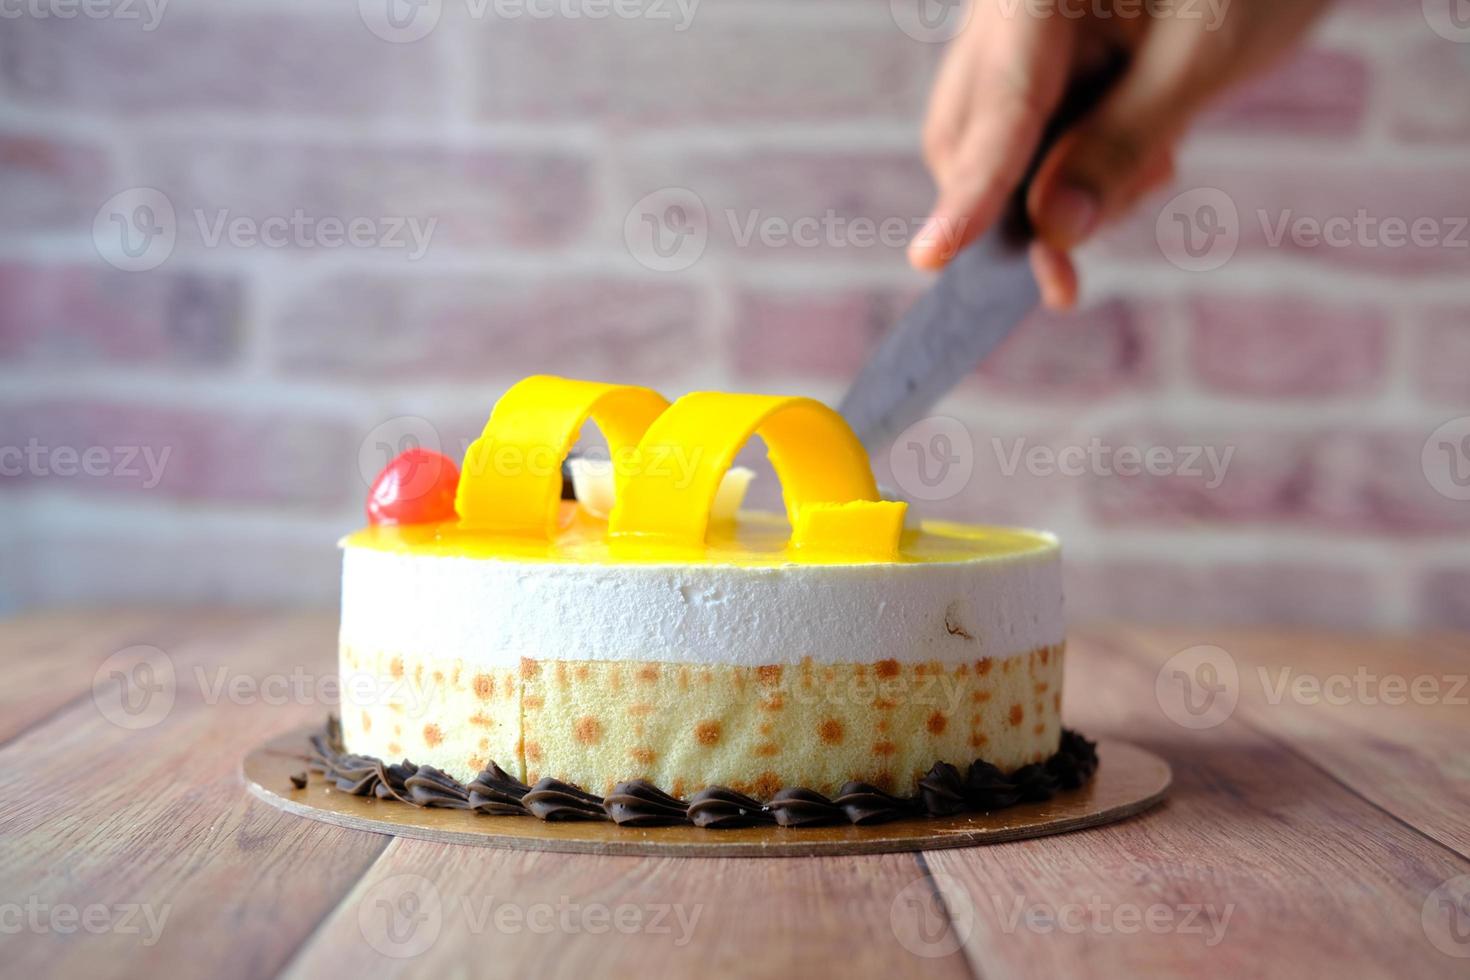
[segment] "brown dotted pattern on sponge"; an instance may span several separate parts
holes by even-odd
[[[592,746],[600,742],[603,731],[602,725],[595,717],[585,716],[576,721],[574,725],[574,736],[581,744]]]
[[[447,688],[447,695],[428,704],[365,704],[343,717],[349,749],[437,766],[466,782],[479,772],[466,769],[470,759],[492,760],[520,779],[554,773],[586,787],[643,777],[663,786],[684,786],[691,792],[715,782],[760,796],[761,777],[779,786],[801,785],[832,795],[848,780],[864,780],[909,794],[935,760],[963,764],[982,754],[1007,771],[1054,752],[1060,734],[1061,646],[999,661],[987,657],[958,664],[881,661],[862,664],[774,664],[746,667],[600,661],[573,662],[523,660],[511,667],[490,669],[456,661],[438,662],[399,651],[353,651],[352,658],[382,676],[446,678],[429,689]],[[387,733],[397,719],[402,735]]]

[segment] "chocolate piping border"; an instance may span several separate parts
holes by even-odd
[[[990,812],[1018,804],[1047,801],[1058,792],[1082,787],[1098,769],[1096,744],[1073,730],[1063,729],[1059,750],[1044,762],[1025,765],[1008,774],[978,758],[963,772],[949,763],[937,762],[921,780],[919,794],[899,798],[865,782],[848,781],[834,799],[801,787],[782,789],[766,803],[717,785],[705,788],[686,801],[675,798],[643,779],[618,783],[605,799],[549,776],[528,787],[492,762],[467,786],[435,767],[404,761],[390,765],[375,757],[347,753],[342,743],[340,721],[332,714],[323,731],[312,736],[309,768],[331,780],[338,790],[355,795],[394,800],[416,806],[469,810],[481,815],[531,815],[543,820],[610,820],[622,826],[661,826],[686,824],[715,829],[757,825],[808,826],[846,822],[864,826],[906,817],[945,816],[967,811]]]

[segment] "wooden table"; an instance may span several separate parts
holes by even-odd
[[[641,859],[512,852],[419,842],[339,829],[280,813],[246,795],[237,768],[242,751],[274,733],[320,718],[330,709],[335,620],[331,615],[119,611],[29,616],[0,625],[0,972],[7,976],[374,976],[409,971],[451,976],[846,977],[1097,976],[1208,971],[1227,976],[1470,976],[1470,910],[1437,903],[1463,894],[1470,876],[1470,639],[1442,635],[1360,640],[1307,632],[1077,628],[1072,637],[1065,715],[1083,731],[1129,739],[1169,758],[1176,783],[1166,806],[1115,827],[979,849],[836,859]],[[109,721],[93,697],[93,680],[113,652],[135,645],[159,647],[176,670],[172,708]],[[1239,678],[1237,707],[1208,729],[1171,699],[1183,690],[1174,654],[1202,643],[1221,647]],[[387,912],[395,908],[428,939],[382,946]],[[439,903],[432,913],[400,902],[427,889]]]

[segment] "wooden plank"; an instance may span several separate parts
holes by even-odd
[[[1193,644],[1210,643],[1226,650],[1237,664],[1240,698],[1237,713],[1251,725],[1282,741],[1364,797],[1462,855],[1470,857],[1470,651],[1470,639],[1394,637],[1362,638],[1301,631],[1262,630],[1200,631],[1115,629],[1102,634],[1102,641],[1141,657],[1143,662],[1154,666]]]
[[[1154,700],[1154,672],[1133,655],[1082,638],[1072,639],[1066,700],[1069,722],[1099,735],[1124,734],[1165,756],[1175,767],[1175,785],[1165,807],[1127,822],[1074,835],[1003,845],[980,852],[935,852],[925,857],[946,889],[975,971],[982,975],[1172,975],[1176,974],[1437,977],[1455,975],[1457,963],[1430,945],[1420,917],[1426,899],[1439,884],[1470,870],[1470,862],[1405,826],[1234,717],[1208,731],[1189,731],[1166,718]]]
[[[289,619],[181,616],[133,624],[147,637],[164,637],[179,681],[173,710],[151,727],[131,731],[108,722],[89,696],[21,734],[0,750],[0,892],[21,908],[22,929],[0,933],[0,954],[10,975],[45,974],[103,977],[148,974],[254,977],[277,970],[380,853],[387,839],[298,820],[260,804],[246,794],[237,772],[242,749],[278,729],[319,717],[327,708],[311,694],[272,705],[238,687],[236,698],[217,701],[211,689],[218,676],[254,683],[334,668],[331,617]],[[104,647],[76,654],[88,664],[106,656],[112,635],[103,630],[87,634]]]
[[[115,611],[53,612],[0,622],[0,668],[7,683],[0,687],[0,744],[90,692],[95,672],[110,654],[139,643],[170,643],[175,635],[169,622],[155,613],[119,609]]]
[[[970,976],[962,953],[920,960],[903,946],[892,922],[899,896],[928,895],[919,864],[911,854],[786,860],[639,858],[502,851],[398,838],[287,971],[289,976],[353,975],[398,976],[469,970],[484,977],[602,976],[790,978],[827,975],[837,970],[855,980],[913,975],[918,968],[934,979]],[[928,926],[941,936],[947,927],[941,908],[934,907]]]

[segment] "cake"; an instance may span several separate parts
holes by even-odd
[[[866,453],[838,414],[806,398],[698,392],[671,403],[645,388],[536,376],[516,384],[501,398],[460,468],[439,455],[415,450],[390,464],[369,495],[369,526],[343,539],[340,728],[318,739],[318,766],[344,788],[422,804],[651,823],[690,819],[710,827],[757,820],[876,819],[1040,799],[1085,781],[1095,765],[1091,743],[1062,729],[1060,715],[1065,647],[1059,542],[1034,531],[911,520],[905,503],[880,499]],[[729,475],[737,451],[755,435],[764,441],[783,494],[785,515],[738,510],[746,474]],[[577,500],[563,499],[563,464],[588,420],[606,437],[609,466],[579,471]]]

